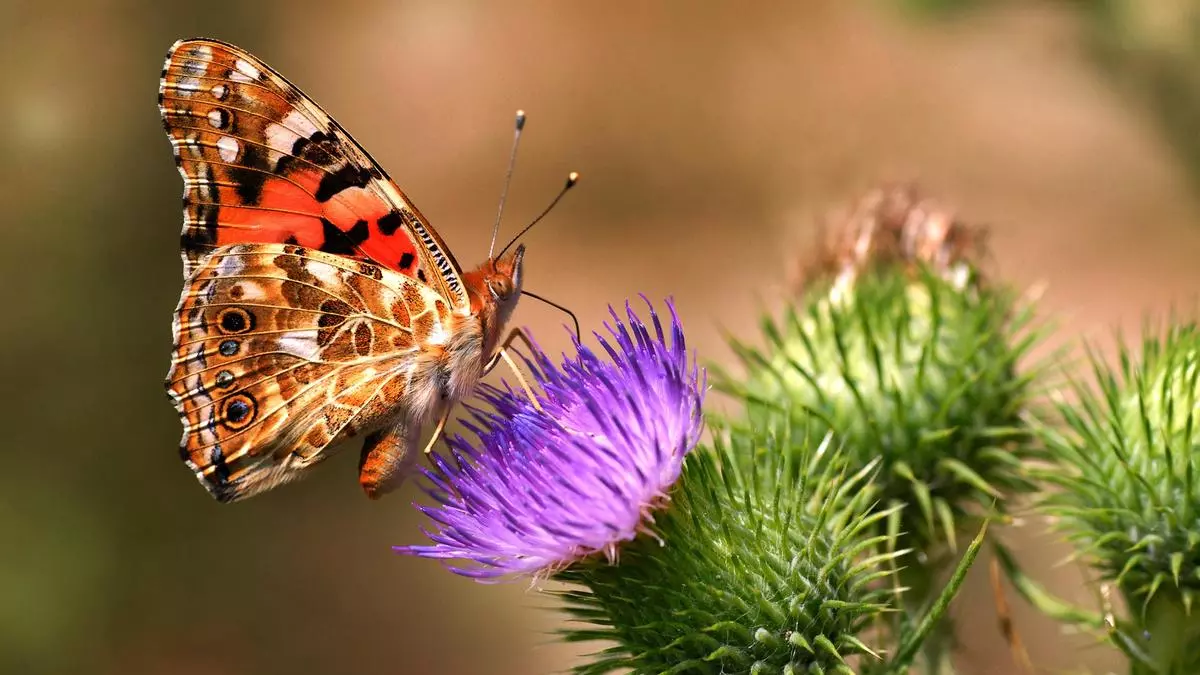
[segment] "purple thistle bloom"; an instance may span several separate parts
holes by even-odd
[[[476,438],[475,443],[457,435],[448,440],[449,456],[433,455],[432,468],[422,470],[427,481],[421,488],[438,503],[433,506],[417,506],[433,523],[421,530],[434,544],[394,547],[397,552],[431,558],[474,561],[469,567],[448,566],[451,571],[483,581],[522,575],[544,576],[599,551],[614,560],[619,542],[633,539],[652,520],[651,511],[666,501],[668,491],[680,476],[684,456],[697,444],[702,428],[703,373],[687,355],[682,326],[669,299],[671,320],[669,344],[657,314],[649,307],[653,334],[626,303],[627,325],[610,306],[614,325],[604,324],[611,338],[595,333],[608,360],[575,341],[576,356],[557,366],[539,349],[527,362],[542,389],[537,410],[522,390],[482,386],[479,396],[494,408],[494,413],[471,408],[472,419],[463,423]]]

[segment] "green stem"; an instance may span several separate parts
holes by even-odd
[[[1200,661],[1195,654],[1196,646],[1200,641],[1200,617],[1187,611],[1178,593],[1173,590],[1160,590],[1150,601],[1141,616],[1142,622],[1135,622],[1130,630],[1137,631],[1138,635],[1121,634],[1115,637],[1131,647],[1136,643],[1141,649],[1125,649],[1130,658],[1130,675],[1195,675],[1200,667]],[[1142,598],[1137,598],[1132,601],[1137,602]]]
[[[910,565],[899,571],[900,582],[907,590],[902,595],[902,602],[906,613],[910,618],[922,616],[937,599],[944,585],[947,565],[932,561],[921,564],[914,560],[909,560]],[[946,615],[939,619],[924,641],[919,655],[914,664],[916,671],[928,675],[956,675],[952,657],[956,643],[954,624],[950,616]]]

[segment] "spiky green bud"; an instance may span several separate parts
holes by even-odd
[[[753,421],[788,415],[807,443],[831,431],[845,446],[851,467],[880,461],[877,483],[883,505],[906,504],[899,527],[906,537],[904,545],[918,550],[928,563],[954,550],[966,516],[973,510],[987,511],[1001,497],[1033,489],[1022,462],[1034,453],[1022,415],[1029,403],[1034,374],[1018,372],[1017,365],[1033,343],[1037,333],[1027,330],[1031,314],[1028,307],[1018,308],[1011,293],[947,280],[923,271],[914,276],[892,271],[864,274],[842,294],[811,294],[805,305],[788,307],[782,321],[763,320],[764,349],[734,345],[749,374],[743,379],[722,375],[718,386],[743,398]]]
[[[1114,635],[1118,645],[1138,661],[1147,661],[1158,672],[1197,672],[1200,668],[1200,651],[1190,646],[1200,642],[1200,617],[1196,601],[1200,596],[1200,400],[1200,328],[1195,324],[1171,327],[1164,336],[1146,338],[1138,355],[1122,344],[1119,350],[1119,367],[1111,368],[1093,355],[1092,364],[1099,391],[1077,381],[1069,392],[1078,401],[1058,403],[1064,429],[1047,426],[1040,431],[1055,466],[1043,477],[1060,488],[1042,504],[1084,558],[1108,581],[1118,586],[1130,610],[1130,621]]]
[[[847,476],[833,451],[783,453],[788,436],[742,429],[720,435],[714,448],[700,448],[689,457],[669,508],[657,516],[656,537],[644,536],[622,548],[617,566],[598,559],[579,563],[559,576],[583,589],[563,594],[570,612],[590,626],[567,631],[568,640],[608,640],[615,644],[575,672],[602,673],[629,668],[633,673],[848,673],[859,658],[878,662],[880,657],[859,636],[885,610],[894,591],[888,581],[898,552],[885,550],[880,540],[862,536],[885,512],[869,515],[874,501],[866,470]]]

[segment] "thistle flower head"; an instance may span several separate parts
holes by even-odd
[[[469,560],[475,565],[449,567],[457,573],[485,580],[517,575],[544,575],[599,551],[614,559],[619,544],[646,530],[654,509],[663,502],[680,474],[683,461],[699,439],[702,426],[703,375],[687,352],[682,327],[670,301],[670,338],[651,307],[648,327],[626,303],[626,322],[612,309],[606,337],[597,333],[602,355],[575,341],[576,354],[557,365],[537,349],[528,362],[543,393],[538,398],[540,410],[519,390],[483,387],[480,395],[494,410],[472,409],[473,419],[465,423],[475,440],[458,435],[449,439],[450,456],[435,456],[432,468],[424,470],[425,490],[436,504],[418,507],[433,523],[423,530],[433,544],[396,547],[399,552],[431,558]]]

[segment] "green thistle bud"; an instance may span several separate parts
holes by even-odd
[[[1041,434],[1055,465],[1043,478],[1063,489],[1045,499],[1043,506],[1077,548],[1078,554],[1121,591],[1132,616],[1113,630],[1114,642],[1149,672],[1179,673],[1200,671],[1200,619],[1195,608],[1200,594],[1200,465],[1200,329],[1195,324],[1170,328],[1164,337],[1145,340],[1139,359],[1123,344],[1119,350],[1119,368],[1109,368],[1093,355],[1092,361],[1099,392],[1076,381],[1072,390],[1078,402],[1057,404],[1066,428],[1043,427]]]
[[[1032,312],[1018,308],[1009,293],[936,277],[922,266],[915,278],[894,269],[869,270],[841,292],[822,296],[811,294],[807,306],[789,308],[781,324],[763,321],[768,346],[762,351],[734,344],[749,373],[740,383],[724,376],[717,385],[744,398],[752,424],[782,416],[791,419],[801,437],[811,438],[831,431],[844,444],[851,468],[880,462],[877,485],[883,507],[904,506],[887,525],[902,548],[914,550],[914,562],[900,572],[900,583],[908,589],[901,601],[908,612],[921,611],[939,590],[966,528],[977,529],[974,518],[1000,515],[1007,497],[1034,490],[1025,463],[1036,455],[1023,415],[1030,402],[1034,373],[1018,374],[1017,366],[1038,335],[1027,329]],[[923,647],[920,666],[926,673],[953,673],[949,657],[955,643],[954,626],[945,619]]]
[[[858,637],[886,609],[893,591],[889,582],[898,552],[874,553],[883,540],[862,535],[888,513],[869,514],[875,498],[866,470],[847,476],[833,452],[823,445],[818,451],[781,452],[788,436],[737,429],[711,448],[700,448],[689,457],[669,508],[657,515],[657,538],[644,536],[622,547],[618,566],[596,558],[580,562],[557,576],[584,589],[563,593],[569,612],[591,626],[565,632],[567,640],[605,640],[615,644],[575,672],[602,673],[628,668],[636,673],[847,673],[859,658],[879,664],[879,656]],[[800,461],[802,471],[789,466]]]
[[[956,550],[964,519],[973,509],[987,512],[999,498],[1033,489],[1023,461],[1034,454],[1022,416],[1029,403],[1034,374],[1018,374],[1017,363],[1027,354],[1037,335],[1027,330],[1030,311],[1017,309],[1011,295],[997,290],[964,287],[924,272],[911,279],[905,274],[882,272],[863,275],[840,299],[813,295],[806,306],[788,308],[781,323],[764,319],[765,350],[734,343],[749,376],[739,381],[722,374],[718,386],[745,399],[752,421],[783,415],[790,417],[808,443],[831,431],[846,447],[849,465],[859,467],[878,460],[881,465],[877,481],[883,504],[907,504],[899,522],[905,545],[921,553],[923,563],[931,563]]]
[[[1025,422],[1037,369],[1021,374],[1017,368],[1040,334],[1030,329],[1032,306],[1019,306],[1013,293],[988,282],[978,265],[986,256],[986,229],[959,221],[950,209],[919,194],[914,186],[898,185],[872,190],[849,209],[834,215],[808,264],[801,265],[796,303],[786,309],[783,320],[763,319],[766,347],[754,348],[731,341],[747,372],[739,379],[717,370],[717,387],[744,400],[751,424],[767,424],[774,419],[789,419],[798,438],[808,444],[830,432],[845,446],[850,469],[880,463],[876,481],[882,508],[904,506],[885,524],[900,546],[914,551],[915,560],[900,572],[904,607],[912,613],[927,607],[936,595],[966,529],[978,526],[968,521],[998,515],[1006,497],[1034,490],[1025,462],[1037,455]],[[953,626],[945,620],[924,646],[921,667],[928,673],[952,672],[948,657],[954,642]]]

